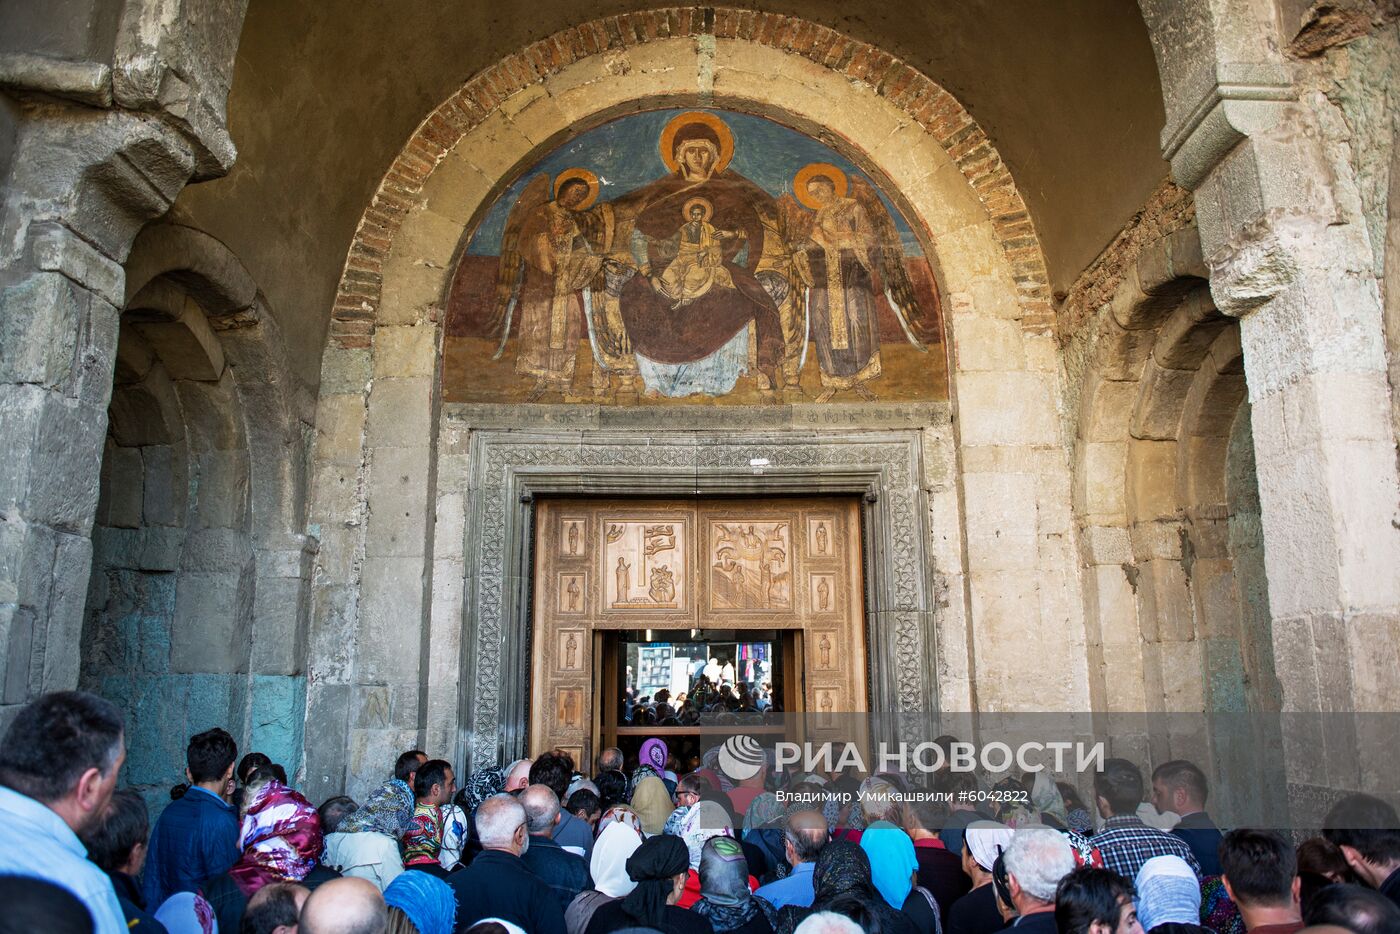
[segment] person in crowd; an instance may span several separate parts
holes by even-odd
[[[943,804],[929,796],[908,803],[904,809],[906,830],[914,844],[917,863],[917,885],[931,892],[939,907],[940,916],[945,918],[953,903],[970,891],[970,877],[963,872],[960,853],[954,853],[947,850],[938,835],[939,825],[943,817]]]
[[[1203,770],[1187,760],[1173,760],[1162,764],[1153,771],[1151,797],[1152,804],[1161,813],[1173,812],[1179,816],[1179,821],[1170,832],[1185,841],[1195,855],[1203,876],[1219,875],[1221,871],[1217,851],[1223,835],[1205,810],[1209,791],[1208,782]]]
[[[1336,883],[1354,883],[1358,881],[1339,848],[1324,837],[1319,836],[1307,839],[1297,846],[1296,851],[1300,892],[1299,896],[1301,913],[1306,917],[1311,900],[1321,889]]]
[[[943,801],[948,802],[949,812],[939,833],[939,838],[950,853],[960,853],[963,848],[962,834],[965,828],[974,822],[981,821],[988,822],[992,820],[991,815],[977,805],[976,796],[978,789],[976,778],[971,772],[943,769],[934,776],[934,788]]]
[[[803,921],[812,914],[829,911],[851,918],[863,929],[900,934],[912,934],[914,927],[903,914],[890,907],[874,886],[869,858],[859,845],[846,840],[832,840],[818,857],[814,872],[815,895],[811,907],[787,906],[779,911],[775,931],[779,934],[789,934]]]
[[[1129,881],[1112,870],[1087,866],[1076,869],[1061,880],[1055,892],[1053,917],[1057,934],[1144,934],[1134,903],[1134,889]]]
[[[750,871],[742,846],[734,838],[714,837],[707,841],[702,849],[700,874],[701,897],[692,910],[708,919],[716,934],[772,934],[776,913],[775,907],[765,899],[751,892],[748,883]]]
[[[299,919],[299,934],[385,934],[387,926],[387,908],[380,890],[370,881],[355,876],[330,881],[313,892],[304,903]]]
[[[691,808],[681,828],[680,838],[686,845],[689,858],[689,868],[688,877],[678,903],[681,908],[690,908],[700,897],[699,867],[704,844],[711,838],[717,836],[734,837],[731,818],[719,803],[706,800]]]
[[[466,868],[450,874],[448,880],[457,898],[459,926],[465,927],[485,918],[498,918],[517,924],[531,932],[560,931],[564,929],[563,910],[549,886],[527,867],[521,856],[530,845],[525,808],[513,795],[503,794],[490,797],[478,807],[474,816],[476,834],[483,849]]]
[[[318,810],[323,832],[327,836],[337,832],[344,818],[358,809],[358,805],[352,798],[342,795],[331,797],[321,804]]]
[[[644,833],[650,836],[662,833],[674,808],[671,797],[660,777],[650,774],[643,777],[633,792],[630,803],[641,821]]]
[[[830,840],[827,821],[821,813],[809,810],[800,810],[789,814],[784,832],[785,856],[791,871],[786,876],[762,886],[755,894],[778,908],[790,905],[806,907],[811,905],[815,894],[813,874],[817,857]]]
[[[1299,906],[1299,881],[1296,874],[1296,855],[1292,846],[1278,832],[1240,829],[1224,834],[1219,850],[1223,883],[1228,894],[1237,907],[1250,934],[1293,934],[1304,927]]]
[[[530,758],[516,760],[510,764],[506,770],[506,781],[504,787],[506,793],[515,794],[524,790],[530,783],[530,770],[533,763]]]
[[[605,817],[609,809],[620,805],[627,806],[627,799],[628,779],[624,773],[618,770],[609,770],[598,775],[595,781],[599,789],[600,805],[601,812]]]
[[[0,741],[0,874],[42,879],[69,891],[88,910],[96,934],[122,934],[128,927],[110,877],[86,858],[86,849],[78,837],[102,821],[114,793],[119,769],[125,760],[124,723],[120,711],[110,702],[85,692],[59,692],[42,695],[18,713]]]
[[[635,886],[624,898],[598,905],[586,930],[586,934],[604,934],[629,928],[645,928],[659,931],[663,934],[711,934],[713,929],[708,919],[701,914],[681,908],[677,903],[686,884],[689,862],[687,846],[675,836],[659,835],[646,840],[627,858],[626,869]]]
[[[1200,877],[1201,869],[1191,848],[1184,840],[1167,832],[1147,825],[1138,815],[1138,806],[1142,803],[1144,788],[1142,773],[1132,762],[1119,758],[1108,758],[1094,778],[1094,788],[1099,814],[1105,819],[1103,828],[1091,839],[1100,852],[1106,868],[1114,870],[1127,879],[1134,879],[1146,860],[1159,855],[1176,855],[1182,857]]]
[[[597,792],[589,788],[580,788],[570,795],[567,802],[566,809],[571,816],[587,826],[590,841],[596,838],[595,830],[601,815],[601,800]]]
[[[31,934],[42,931],[46,934],[93,934],[95,929],[93,916],[78,897],[69,889],[41,879],[11,875],[0,875],[0,904],[4,904],[4,911],[0,913],[0,934]]]
[[[1091,835],[1094,830],[1094,821],[1089,809],[1080,796],[1079,791],[1070,783],[1061,781],[1056,783],[1056,787],[1060,794],[1066,810],[1066,825],[1068,830],[1087,836]]]
[[[322,862],[344,875],[366,879],[382,891],[404,870],[399,844],[411,825],[415,799],[411,788],[400,775],[416,777],[419,763],[416,756],[405,753],[396,765],[394,776],[369,795],[364,805],[343,819],[336,832],[326,836]]]
[[[1400,907],[1400,819],[1391,805],[1371,795],[1353,794],[1345,797],[1332,807],[1324,819],[1323,836],[1339,847],[1355,876]]]
[[[456,898],[450,886],[440,878],[425,873],[407,872],[395,879],[383,893],[388,912],[388,934],[453,934],[456,927]]]
[[[229,800],[235,809],[241,811],[246,787],[250,778],[255,771],[261,770],[271,772],[274,766],[270,758],[264,753],[257,751],[252,751],[247,753],[238,761],[234,775],[236,786]]]
[[[470,841],[470,818],[460,801],[461,789],[440,808],[442,823],[442,835],[438,861],[442,869],[447,872],[452,871],[462,864],[465,856],[469,862],[470,856],[467,852]]]
[[[809,916],[796,927],[794,934],[864,934],[862,928],[854,921],[848,917],[832,912],[818,912]]]
[[[1211,934],[1200,923],[1201,891],[1199,881],[1189,865],[1176,856],[1158,856],[1147,860],[1135,879],[1138,917],[1144,932],[1156,931],[1160,934]]]
[[[232,736],[223,729],[213,728],[191,737],[187,749],[186,776],[191,784],[186,793],[166,807],[157,821],[151,837],[143,881],[144,894],[148,905],[159,906],[170,896],[178,892],[195,891],[203,881],[228,871],[240,855],[238,813],[226,797],[237,757],[237,746]]]
[[[949,934],[992,934],[1004,927],[993,882],[993,869],[998,859],[1010,844],[1015,833],[1012,829],[993,821],[978,821],[966,826],[961,836],[963,841],[962,866],[972,884],[970,891],[956,901],[948,911],[946,929]]]
[[[393,777],[404,782],[409,788],[413,787],[415,777],[418,770],[428,759],[427,754],[421,750],[414,749],[401,753],[396,760]]]
[[[547,884],[559,901],[561,910],[565,912],[580,892],[593,887],[588,862],[581,856],[564,849],[553,836],[561,816],[559,800],[551,788],[542,784],[534,784],[527,787],[519,799],[525,810],[530,847],[521,855],[525,865]]]
[[[146,857],[149,828],[148,809],[140,794],[131,789],[115,791],[103,818],[83,832],[81,839],[88,849],[88,857],[110,877],[129,930],[138,934],[164,934],[164,929],[146,909],[147,905],[138,880]]]
[[[872,870],[872,882],[879,893],[890,906],[903,912],[920,934],[941,934],[941,922],[937,903],[931,893],[916,884],[918,864],[912,839],[900,828],[886,821],[878,821],[868,826],[862,835],[860,845],[870,859]]]
[[[405,868],[445,875],[446,871],[439,862],[443,836],[442,806],[450,803],[457,789],[455,775],[450,763],[440,759],[425,761],[417,770],[413,780],[415,803],[409,827],[403,838],[403,860]]]
[[[272,883],[261,888],[249,899],[241,920],[237,928],[238,934],[297,934],[299,914],[311,891],[304,886],[292,883]]]
[[[680,827],[690,807],[699,802],[712,788],[709,780],[697,771],[679,777],[674,795],[676,806],[667,819],[662,832],[678,836]]]
[[[766,759],[756,773],[742,779],[738,779],[734,776],[728,776],[735,781],[734,787],[729,790],[728,795],[734,813],[741,815],[745,814],[753,800],[764,791],[769,769]]]
[[[618,747],[607,747],[599,753],[596,763],[597,767],[596,776],[611,771],[622,771],[625,764],[625,758],[623,753]]]
[[[324,844],[318,812],[302,795],[274,778],[270,771],[254,771],[245,788],[245,805],[239,837],[243,845],[241,855],[229,871],[206,881],[201,887],[203,895],[213,908],[221,930],[236,931],[250,898],[266,885],[282,882],[303,883],[310,889],[336,875],[317,864]]]
[[[1062,834],[1050,828],[1028,826],[1018,828],[1002,855],[1007,881],[1002,896],[1007,897],[1017,916],[1015,922],[1005,930],[1015,929],[1016,934],[1056,934],[1056,890],[1061,880],[1077,867],[1069,844]]]
[[[1310,927],[1325,925],[1336,926],[1354,934],[1400,934],[1400,909],[1374,889],[1355,884],[1334,884],[1319,892],[1310,905],[1303,921]]]
[[[544,785],[552,791],[558,802],[563,802],[573,774],[573,762],[568,756],[547,752],[532,763],[528,773],[530,785]],[[554,841],[561,847],[586,861],[590,856],[593,843],[592,827],[569,812],[561,810],[559,820],[552,829]]]
[[[565,913],[567,934],[584,934],[592,920],[593,915],[602,904],[626,897],[637,885],[627,873],[626,862],[642,843],[641,833],[623,823],[614,823],[603,830],[596,841],[590,863],[590,872],[594,888],[581,892],[571,903]]]

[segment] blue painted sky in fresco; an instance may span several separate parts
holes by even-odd
[[[508,212],[529,180],[542,171],[553,176],[567,168],[584,167],[596,173],[602,182],[600,200],[604,201],[629,192],[668,173],[656,146],[667,121],[684,111],[676,109],[625,116],[582,134],[549,153],[512,185],[489,210],[467,247],[471,255],[498,255]],[[756,116],[715,109],[734,133],[735,150],[731,168],[777,197],[790,190],[792,178],[801,167],[812,162],[828,162],[869,181],[868,176],[828,146],[784,126]],[[881,191],[880,195],[889,210],[909,256],[923,253],[907,222]]]

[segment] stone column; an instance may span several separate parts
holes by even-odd
[[[1305,91],[1308,66],[1286,61],[1273,6],[1236,0],[1142,0],[1162,76],[1168,118],[1162,142],[1177,182],[1194,189],[1201,237],[1217,308],[1239,318],[1252,418],[1276,665],[1286,711],[1367,711],[1400,709],[1400,674],[1393,662],[1400,645],[1400,537],[1395,447],[1378,277],[1340,114],[1324,94]],[[1360,787],[1368,771],[1354,737],[1332,737],[1304,756],[1289,756],[1289,781],[1292,786]]]
[[[0,203],[0,437],[6,440],[0,455],[0,641],[7,664],[0,672],[0,729],[23,703],[40,692],[73,687],[77,684],[82,615],[91,561],[91,540],[124,286],[123,262],[140,227],[166,211],[186,182],[225,174],[235,152],[225,128],[225,106],[245,1],[93,0],[66,6],[62,18],[43,4],[12,5],[0,12],[0,134],[10,144],[0,150],[3,199]]]

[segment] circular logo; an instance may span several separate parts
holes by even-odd
[[[735,781],[744,781],[756,775],[766,762],[764,751],[756,740],[750,736],[732,736],[723,743],[718,754],[719,765],[724,773]]]

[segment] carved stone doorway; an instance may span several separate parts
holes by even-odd
[[[869,703],[860,501],[855,497],[816,498],[639,500],[635,499],[542,499],[536,505],[531,650],[530,748],[534,753],[558,747],[589,764],[605,736],[615,738],[618,682],[617,634],[644,632],[646,643],[667,644],[665,632],[676,632],[677,642],[703,630],[731,632],[736,645],[759,645],[758,632],[770,633],[761,644],[784,647],[787,713],[866,711]]]

